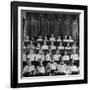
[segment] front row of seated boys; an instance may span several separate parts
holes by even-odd
[[[51,50],[49,50],[49,53],[45,54],[47,55],[44,55],[43,50],[39,50],[39,53],[37,54],[35,54],[33,49],[30,49],[30,52],[27,56],[24,52],[23,57],[23,75],[24,77],[37,76],[45,76],[60,75],[66,75],[79,74],[80,70],[79,69],[79,56],[76,52],[76,50],[73,50],[73,53],[70,55],[67,54],[67,52],[66,50],[63,56],[61,55],[59,50],[58,49],[54,55],[53,56]]]

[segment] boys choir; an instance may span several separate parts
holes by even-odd
[[[37,76],[41,76],[58,75],[66,75],[79,74],[80,70],[79,69],[79,54],[78,52],[79,48],[76,43],[78,43],[74,41],[71,36],[67,37],[67,34],[64,39],[61,39],[61,36],[58,36],[57,40],[52,33],[50,39],[48,39],[46,35],[44,38],[44,40],[40,35],[38,39],[34,40],[34,39],[33,37],[30,41],[29,36],[26,36],[26,37],[23,43],[24,43],[22,47],[23,51],[22,57],[23,63],[23,75],[24,77]]]

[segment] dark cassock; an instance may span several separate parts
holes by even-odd
[[[49,36],[51,35],[50,28],[50,21],[48,20],[46,20],[47,32],[47,36],[51,37]]]
[[[63,24],[62,20],[59,20],[59,35],[63,36]]]
[[[65,35],[70,36],[71,32],[71,24],[70,19],[66,19],[63,24],[63,28],[64,32],[63,30],[64,37]]]
[[[25,26],[26,32],[26,36],[30,36],[30,20],[28,18],[25,22]]]
[[[79,30],[78,26],[79,28],[78,21],[79,20],[74,20],[72,23],[72,35],[74,40],[78,40],[78,28]]]
[[[34,33],[33,31],[34,35],[33,33],[34,37],[38,37],[39,33],[37,32],[40,32],[40,21],[36,18],[35,17],[34,25],[35,29],[34,27]]]
[[[54,35],[56,38],[59,34],[59,23],[60,22],[56,21],[54,23]]]
[[[24,35],[23,37],[25,40],[27,28],[27,20],[23,18],[23,31]]]
[[[30,36],[33,37],[34,36],[35,26],[35,20],[32,16],[31,18],[30,27],[30,33],[31,31]]]

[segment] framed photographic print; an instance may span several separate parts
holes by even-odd
[[[44,86],[59,85],[76,84],[87,83],[87,6],[77,5],[54,4],[44,3],[23,2],[21,2],[13,1],[12,3],[11,1],[11,88],[24,87]]]

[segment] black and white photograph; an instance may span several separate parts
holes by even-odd
[[[21,13],[22,18],[21,20],[22,26],[22,31],[21,35],[22,41],[21,49],[22,51],[21,55],[22,57],[21,61],[22,67],[22,77],[30,77],[43,76],[47,76],[66,75],[76,75],[80,74],[80,59],[79,37],[79,14],[81,13],[58,12],[42,12],[38,11],[22,10]]]
[[[42,4],[40,8],[38,5],[39,4],[31,4],[31,7],[27,5],[25,8],[21,3],[17,4],[18,8],[17,9],[17,18],[18,18],[16,22],[18,37],[16,43],[17,41],[17,45],[16,49],[18,46],[17,52],[18,54],[17,59],[17,73],[18,83],[37,83],[50,82],[54,82],[61,81],[59,82],[67,81],[71,81],[78,80],[78,82],[76,83],[80,83],[79,79],[80,80],[84,80],[86,76],[85,75],[85,64],[87,61],[85,63],[86,56],[84,46],[85,48],[85,42],[87,41],[84,41],[86,38],[84,31],[85,27],[85,11],[82,9],[73,8],[75,9],[68,8],[70,9],[65,8],[64,9],[62,4],[61,8],[57,8],[57,5],[55,6],[56,8],[49,6],[51,5],[43,4],[44,6],[43,8]],[[65,6],[68,7],[68,5]]]

